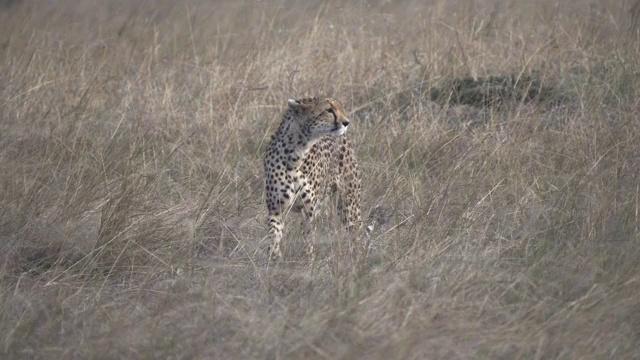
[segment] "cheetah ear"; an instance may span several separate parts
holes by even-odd
[[[292,99],[289,99],[288,102],[288,106],[290,109],[294,109],[299,108],[302,104],[296,100]]]

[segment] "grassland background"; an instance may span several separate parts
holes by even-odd
[[[0,354],[5,358],[346,358],[390,359],[532,358],[640,358],[639,212],[640,170],[640,45],[637,24],[640,5],[623,1],[328,1],[25,0],[0,2]],[[289,98],[328,94],[342,101],[353,120],[349,133],[363,172],[363,211],[379,224],[370,239],[352,238],[336,225],[337,217],[330,209],[319,221],[314,235],[320,253],[310,265],[303,251],[298,217],[288,217],[286,262],[267,265],[261,156]],[[487,107],[431,100],[431,91],[464,76],[480,79],[492,76],[535,77],[549,92],[527,101],[517,96]]]

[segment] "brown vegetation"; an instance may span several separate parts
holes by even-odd
[[[640,184],[640,47],[636,7],[628,1],[385,1],[313,1],[27,0],[0,2],[0,354],[4,358],[356,358],[380,359],[535,358],[639,358],[640,337]],[[351,239],[331,210],[320,218],[315,236],[319,253],[314,264],[307,263],[297,216],[288,217],[286,262],[267,264],[262,154],[288,99],[327,94],[341,100],[353,120],[350,132],[363,173],[363,213],[380,224],[369,239]]]

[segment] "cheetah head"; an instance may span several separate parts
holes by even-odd
[[[350,123],[350,121],[344,112],[342,105],[337,101],[331,98],[308,98],[297,100],[288,99],[288,107],[293,116],[297,121],[300,129],[305,137],[309,139],[318,139],[327,135],[341,136],[345,134]]]

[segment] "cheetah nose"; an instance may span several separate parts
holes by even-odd
[[[345,121],[342,121],[342,125],[345,127],[347,127],[350,123],[351,122],[347,120],[343,120]]]

